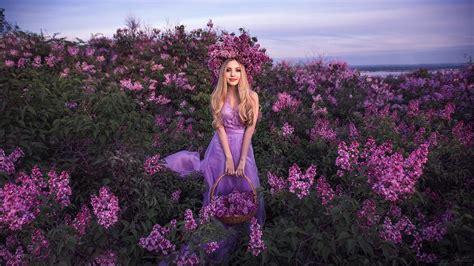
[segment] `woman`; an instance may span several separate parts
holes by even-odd
[[[198,152],[181,151],[164,158],[166,167],[184,176],[193,171],[198,171],[202,172],[209,189],[204,194],[203,207],[210,203],[210,189],[220,175],[226,174],[215,189],[215,195],[225,195],[236,189],[240,191],[252,191],[251,187],[243,176],[245,174],[250,180],[256,190],[260,185],[258,174],[258,169],[256,165],[251,140],[255,131],[259,110],[259,99],[257,93],[251,90],[247,77],[245,66],[235,59],[231,58],[224,61],[220,67],[217,84],[211,96],[210,106],[213,119],[212,124],[215,131],[211,141],[205,153],[204,159],[200,161]],[[265,213],[263,196],[259,195],[258,199],[257,220],[262,225],[265,220]],[[216,253],[222,253],[223,249]]]
[[[207,184],[210,189],[219,176],[223,174],[227,175],[219,182],[214,194],[228,194],[234,189],[241,191],[251,191],[251,187],[243,177],[243,173],[250,179],[255,188],[259,187],[258,169],[256,165],[251,140],[256,126],[259,109],[259,101],[257,93],[250,89],[244,65],[232,58],[224,61],[219,70],[219,77],[215,88],[211,96],[210,106],[213,119],[212,125],[215,130],[213,137],[205,153],[204,159],[200,161],[198,152],[181,151],[164,158],[166,167],[184,176],[194,171],[201,171]],[[256,217],[260,224],[264,224],[265,216],[263,205],[260,201]],[[204,193],[204,206],[210,202],[210,190]]]

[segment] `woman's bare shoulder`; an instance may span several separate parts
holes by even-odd
[[[251,98],[255,101],[258,101],[258,96],[257,92],[256,92],[252,90],[250,90],[250,94],[249,92]]]

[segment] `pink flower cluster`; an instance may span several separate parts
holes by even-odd
[[[332,129],[330,128],[330,124],[329,120],[321,118],[317,118],[313,127],[313,128],[310,129],[310,133],[309,133],[311,141],[316,141],[317,137],[328,141],[332,141],[336,140],[336,132]]]
[[[59,204],[63,207],[69,206],[70,202],[70,196],[72,195],[72,191],[69,182],[70,176],[66,171],[62,171],[59,177],[55,171],[51,170],[48,174],[49,178],[50,195],[54,197]]]
[[[78,47],[70,46],[67,49],[67,50],[70,56],[75,56],[79,53],[80,49]]]
[[[157,64],[153,63],[151,67],[151,70],[154,71],[160,71],[164,69],[164,66],[160,64]]]
[[[120,83],[121,87],[132,91],[139,91],[143,89],[143,85],[138,81],[133,82],[129,79],[123,79],[125,80],[121,80]]]
[[[413,234],[415,238],[410,248],[415,249],[417,258],[422,262],[433,263],[437,258],[435,254],[422,251],[423,243],[424,241],[433,242],[442,240],[444,236],[447,232],[447,223],[453,221],[454,217],[452,212],[448,210],[448,211],[438,217],[434,220],[422,226],[418,231]]]
[[[317,116],[318,115],[324,115],[328,113],[327,107],[321,107],[315,102],[313,102],[311,108],[313,115]],[[314,99],[314,96],[313,97]]]
[[[28,265],[26,259],[23,249],[21,246],[17,248],[15,254],[11,254],[11,252],[6,249],[3,245],[0,245],[0,258],[1,258],[7,263],[4,265]]]
[[[5,66],[8,67],[13,67],[15,66],[15,62],[12,60],[7,59],[6,61],[5,59]]]
[[[32,254],[37,258],[42,259],[47,258],[49,254],[49,242],[47,238],[45,236],[40,230],[36,228],[33,232],[31,237],[31,241],[29,245],[28,246],[28,251]]]
[[[170,228],[164,227],[156,223],[153,227],[152,232],[146,237],[140,238],[139,243],[140,246],[145,249],[152,252],[155,251],[160,252],[164,255],[167,255],[175,250],[176,245],[166,238],[167,234],[170,232]]]
[[[225,60],[231,58],[235,59],[245,66],[245,69],[248,77],[249,83],[253,84],[253,77],[261,72],[263,63],[271,62],[271,58],[265,54],[265,49],[259,49],[260,45],[254,43],[257,41],[255,37],[251,38],[247,33],[243,33],[238,37],[231,34],[225,34],[214,44],[209,45],[208,50],[208,57],[209,55],[208,65],[212,72],[212,84],[217,81],[219,73],[219,69]]]
[[[8,156],[7,157],[4,151],[4,150],[0,148],[0,172],[4,172],[10,175],[14,173],[15,173],[15,164],[20,158],[24,156],[24,153],[21,148],[17,148]]]
[[[337,172],[337,176],[341,177],[344,175],[344,171],[348,171],[349,172],[354,170],[358,163],[358,153],[359,143],[355,141],[354,140],[348,148],[346,144],[343,140],[342,142],[339,143],[338,148],[338,156],[335,163],[339,168]]]
[[[374,184],[373,187],[376,192],[380,192],[387,199],[395,201],[403,195],[409,195],[415,193],[415,186],[418,179],[423,173],[423,166],[428,160],[428,156],[430,143],[428,142],[422,144],[416,149],[403,161],[403,172],[402,176],[398,175],[398,183],[395,183],[386,187],[388,176],[381,176],[381,172],[385,171],[378,167],[378,173],[373,173],[376,175],[371,175],[369,179],[369,184]],[[370,161],[369,165],[375,166],[377,159],[373,162]],[[388,190],[392,191],[387,193]],[[394,171],[395,174],[397,171]]]
[[[25,58],[20,58],[17,62],[17,67],[20,68],[24,68],[26,66],[27,62],[31,61],[30,60]],[[8,68],[8,65],[7,64],[12,65],[10,66],[14,66],[14,63],[12,60],[11,62],[13,62],[13,63],[8,62],[8,63],[6,61],[6,65]]]
[[[393,203],[390,207],[390,209],[388,213],[392,218],[400,218],[401,216],[401,208],[398,206],[394,204]]]
[[[85,55],[88,57],[92,57],[94,55],[95,51],[95,49],[90,47],[87,47],[85,51]]]
[[[41,67],[41,56],[35,56],[33,60],[32,66],[35,68],[37,68]]]
[[[89,64],[86,62],[77,62],[75,65],[76,70],[81,73],[88,73],[92,74],[96,73],[95,65],[91,64]]]
[[[410,100],[408,104],[408,110],[407,114],[409,117],[413,117],[418,115],[420,110],[419,109],[420,101],[418,100]]]
[[[430,141],[423,143],[408,156],[405,160],[399,152],[392,154],[392,144],[387,142],[377,147],[374,139],[369,137],[362,153],[359,154],[358,144],[354,141],[349,149],[344,142],[340,143],[338,151],[339,155],[336,160],[336,165],[340,167],[337,174],[340,176],[346,171],[356,171],[361,175],[367,175],[369,184],[374,192],[381,196],[386,200],[394,202],[414,193],[417,180],[422,175],[423,165],[427,162],[430,143]]]
[[[294,127],[292,126],[287,122],[286,121],[281,129],[282,133],[282,135],[285,137],[290,136],[292,135],[294,131]]]
[[[159,115],[157,114],[155,115],[155,119],[154,121],[155,125],[161,128],[165,128],[167,126],[167,122],[169,122],[169,118],[163,115]]]
[[[254,195],[252,191],[248,191],[240,192],[234,189],[231,193],[223,196],[218,196],[213,199],[211,203],[213,209],[216,210],[215,216],[217,217],[246,215],[251,213],[257,209],[257,206],[254,200]]]
[[[101,255],[97,256],[94,261],[95,263],[101,266],[113,266],[117,265],[117,257],[115,253],[111,250],[107,250],[106,252]]]
[[[193,214],[191,209],[187,209],[185,212],[185,219],[184,217],[185,223],[185,227],[186,231],[192,231],[196,229],[198,225],[194,219]]]
[[[266,249],[266,245],[262,239],[262,233],[260,224],[258,224],[257,219],[254,217],[251,218],[250,233],[250,240],[248,246],[248,251],[252,252],[253,256],[257,256]]]
[[[69,109],[72,110],[76,109],[78,105],[77,102],[71,101],[67,102],[66,101],[64,106]]]
[[[160,156],[161,155],[157,154],[148,159],[144,162],[144,169],[147,174],[151,176],[158,172],[163,168],[163,164],[160,161]]]
[[[277,95],[277,101],[273,104],[272,109],[275,112],[279,112],[283,110],[284,109],[288,108],[292,111],[290,112],[295,112],[300,104],[300,101],[299,101],[286,92],[282,92],[281,94],[280,91]]]
[[[180,196],[182,192],[182,191],[178,189],[179,190],[174,191],[171,195],[171,200],[175,202],[178,202],[180,198]]]
[[[287,181],[281,177],[279,177],[275,175],[270,172],[267,172],[267,179],[270,186],[270,193],[273,194],[283,191],[285,191],[288,187]]]
[[[198,265],[199,263],[199,257],[194,253],[191,254],[188,250],[186,250],[175,259],[174,262],[177,266],[185,266]]]
[[[329,204],[333,199],[335,195],[335,192],[327,181],[325,177],[326,176],[322,176],[318,179],[316,187],[318,196],[320,197],[322,201],[322,205],[325,206],[331,207]]]
[[[41,198],[50,195],[63,206],[69,205],[70,186],[69,188],[69,176],[66,171],[61,174],[62,178],[50,180],[49,185],[49,193],[47,190],[48,186],[44,177],[39,168],[35,166],[32,171],[30,176],[21,171],[16,177],[16,184],[12,183],[8,183],[4,185],[3,189],[0,189],[0,227],[4,226],[15,231],[20,230],[35,219],[40,212],[39,208],[42,202]],[[51,170],[50,175],[55,176],[58,174]]]
[[[396,224],[393,224],[391,219],[385,216],[385,218],[380,236],[384,240],[399,244],[402,242],[402,231],[407,235],[411,235],[415,232],[416,228],[407,216],[402,216]]]
[[[50,55],[45,58],[46,64],[50,67],[54,67],[57,62],[59,62],[58,58],[55,56],[50,54]]]
[[[84,235],[91,221],[91,212],[89,208],[84,204],[81,208],[80,212],[77,214],[72,224],[72,227],[76,229],[78,231],[79,235],[80,236]]]
[[[206,254],[210,254],[217,250],[219,247],[218,242],[216,241],[213,241],[206,243],[206,251],[205,249]]]
[[[167,104],[172,101],[164,95],[160,95],[156,96],[154,91],[153,90],[150,94],[150,95],[147,100],[147,101],[152,102],[158,105],[163,105]]]
[[[303,175],[300,168],[295,162],[291,168],[290,166],[288,180],[290,185],[289,190],[292,193],[296,194],[299,199],[302,199],[310,194],[310,189],[314,182],[314,178],[316,175],[316,166],[311,165],[306,171]]]
[[[166,86],[170,86],[174,85],[185,90],[189,91],[193,91],[196,87],[194,85],[190,85],[188,80],[185,76],[185,72],[179,72],[181,73],[175,74],[168,73],[164,75],[165,79],[165,80],[162,84]]]
[[[421,127],[415,134],[413,141],[416,144],[421,144],[424,140],[424,136],[426,132],[426,129],[423,127]]]
[[[360,226],[364,228],[369,228],[379,223],[380,217],[377,213],[376,208],[376,202],[372,199],[365,199],[362,205],[362,207],[358,212],[357,210],[357,215],[358,221]]]
[[[462,144],[468,147],[472,145],[474,138],[474,136],[473,123],[470,123],[467,125],[464,124],[464,121],[460,121],[456,123],[456,124],[452,129],[452,135]]]
[[[118,215],[120,210],[119,205],[118,199],[110,190],[107,186],[102,186],[99,191],[99,195],[95,195],[91,196],[91,204],[93,208],[94,213],[98,219],[98,223],[103,226],[107,229],[118,221]]]
[[[216,206],[214,203],[213,205],[211,200],[211,203],[204,206],[201,208],[199,214],[200,224],[204,224],[209,222],[211,217],[215,217],[217,212]]]
[[[455,104],[451,102],[450,102],[446,104],[444,109],[442,110],[441,111],[439,115],[441,118],[447,121],[451,121],[452,119],[452,115],[455,111]]]

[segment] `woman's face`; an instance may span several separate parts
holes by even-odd
[[[232,86],[236,86],[239,82],[241,77],[241,69],[240,64],[235,60],[231,60],[233,61],[229,61],[226,67],[225,72],[225,79],[228,85]]]

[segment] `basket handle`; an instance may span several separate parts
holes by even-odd
[[[223,174],[222,175],[221,174],[213,185],[210,192],[210,201],[212,201],[214,197],[214,192],[218,184],[224,176],[226,176],[227,175]],[[253,192],[254,196],[255,203],[257,203],[257,194],[256,190],[254,186],[248,177],[244,174],[243,176],[249,184],[250,185]]]

